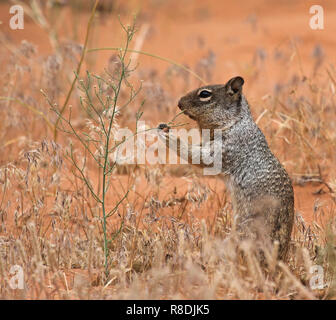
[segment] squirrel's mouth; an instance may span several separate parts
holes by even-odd
[[[188,118],[192,118],[191,119],[196,121],[196,118],[188,113],[186,112],[184,112],[184,113],[190,117]]]
[[[192,115],[191,114],[184,110],[183,109],[183,113],[193,120],[197,121],[196,120],[196,118]]]
[[[184,112],[182,113],[186,115],[193,120],[197,121],[196,120],[196,118],[188,112],[189,111],[183,110],[179,105],[179,108]]]

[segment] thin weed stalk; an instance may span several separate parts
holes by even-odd
[[[77,67],[76,72],[77,76],[80,73],[82,64],[84,60],[87,46],[88,44],[89,36],[94,18],[96,11],[97,6],[100,0],[96,0],[91,12],[91,15],[89,21],[87,25],[86,34],[83,48],[81,56]],[[73,80],[71,85],[70,90],[69,90],[62,108],[60,111],[61,116],[64,112],[67,106],[77,80],[77,79],[76,75]],[[54,128],[54,140],[56,143],[58,133],[57,129],[60,119],[60,117],[58,117],[55,123]]]
[[[126,141],[116,142],[113,132],[117,126],[116,116],[135,99],[141,88],[135,89],[127,79],[132,71],[129,68],[131,61],[126,61],[127,49],[132,39],[135,32],[135,24],[125,27],[121,22],[121,25],[126,34],[125,50],[119,52],[120,69],[114,74],[108,74],[109,79],[93,75],[87,71],[85,82],[76,72],[75,82],[78,83],[78,89],[84,94],[80,99],[80,104],[87,116],[88,132],[80,132],[73,123],[72,116],[72,107],[69,110],[67,118],[64,113],[64,106],[60,109],[53,105],[49,98],[45,95],[47,101],[56,114],[59,120],[58,129],[74,137],[76,142],[83,146],[84,154],[81,159],[76,156],[76,151],[72,143],[66,155],[75,169],[75,176],[81,180],[88,189],[91,195],[100,208],[101,212],[101,223],[103,235],[104,267],[106,279],[109,274],[109,245],[115,239],[122,229],[123,223],[122,221],[119,230],[110,238],[107,226],[107,221],[117,210],[120,205],[127,197],[128,191],[117,202],[112,209],[108,208],[107,196],[111,182],[111,177],[116,164],[115,160],[111,160],[118,147]],[[99,180],[97,188],[93,184],[88,173],[88,159],[92,160],[99,175]],[[122,109],[117,106],[121,103],[120,95],[124,87],[130,91],[127,101],[122,103]],[[142,113],[138,112],[136,118],[137,123],[140,118]],[[106,91],[112,91],[112,96],[106,94]]]

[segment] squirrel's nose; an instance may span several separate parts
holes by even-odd
[[[178,101],[178,106],[182,111],[184,109],[183,105],[182,98]]]

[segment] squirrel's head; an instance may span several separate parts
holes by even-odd
[[[198,122],[200,128],[221,128],[228,127],[232,125],[243,116],[244,110],[246,106],[242,106],[242,87],[244,83],[244,79],[238,76],[231,79],[224,85],[208,85],[195,90],[187,94],[179,100],[178,107],[187,115],[192,119]]]

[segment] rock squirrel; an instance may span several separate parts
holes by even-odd
[[[241,238],[251,239],[261,246],[265,246],[267,242],[271,244],[277,241],[279,245],[278,254],[278,259],[285,260],[287,253],[293,225],[294,215],[294,197],[292,183],[286,171],[270,150],[263,134],[253,119],[246,99],[242,92],[244,81],[242,77],[234,77],[225,84],[204,86],[185,95],[178,101],[178,106],[184,113],[197,122],[200,129],[210,129],[210,144],[192,145],[171,134],[169,126],[161,123],[158,128],[160,137],[165,140],[168,147],[174,147],[179,156],[191,163],[195,153],[201,153],[199,166],[206,167],[210,163],[206,157],[213,154],[213,150],[219,142],[222,151],[221,164],[221,172],[219,176],[223,178],[231,196],[234,213],[234,229]],[[215,129],[220,129],[221,141],[216,141]]]

